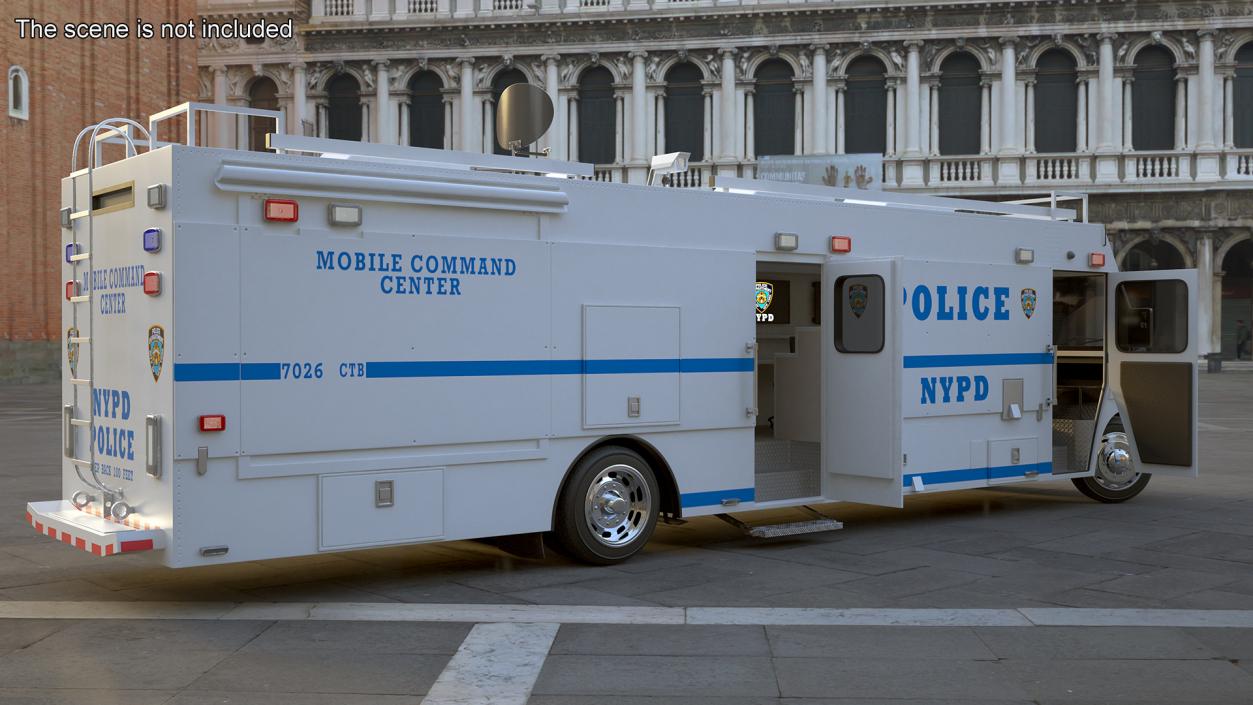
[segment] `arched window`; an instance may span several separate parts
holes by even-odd
[[[795,96],[794,73],[790,65],[782,59],[771,59],[762,63],[756,70],[753,114],[754,124],[754,151],[757,156],[788,154],[795,154]]]
[[[969,53],[960,52],[948,56],[941,65],[939,93],[939,152],[943,155],[969,155],[978,154],[980,150],[982,89],[980,85],[980,65],[977,59]]]
[[[886,149],[886,70],[882,62],[873,57],[863,56],[850,63],[847,72],[844,121],[845,153],[884,153]]]
[[[1135,150],[1172,150],[1176,147],[1174,130],[1175,112],[1174,57],[1166,48],[1152,46],[1142,49],[1135,57],[1132,91],[1132,145]]]
[[[1253,42],[1248,42],[1236,52],[1236,64],[1233,99],[1234,135],[1234,143],[1237,148],[1253,148]]]
[[[25,70],[18,66],[11,66],[8,71],[8,116],[25,120],[29,120],[29,80]]]
[[[270,78],[262,76],[253,81],[249,89],[249,106],[252,108],[278,111],[279,107],[276,84]],[[266,151],[266,135],[276,129],[273,121],[267,118],[249,117],[249,149],[253,151]]]
[[[704,100],[701,82],[704,75],[697,66],[688,61],[674,65],[666,74],[665,119],[665,137],[664,152],[689,152],[691,162],[704,161]]]
[[[327,116],[328,123],[327,132],[329,138],[357,141],[362,140],[362,113],[359,93],[360,89],[358,81],[350,74],[341,74],[331,79],[327,86],[328,103]]]
[[[1253,341],[1250,337],[1250,331],[1253,327],[1253,240],[1245,240],[1237,243],[1229,249],[1220,264],[1223,275],[1221,281],[1221,348],[1225,358],[1246,360],[1253,359]]]
[[[1124,257],[1122,269],[1126,271],[1168,270],[1185,268],[1185,261],[1182,255],[1174,245],[1164,240],[1156,240],[1148,239],[1136,244]]]
[[[1036,82],[1034,100],[1035,150],[1040,153],[1065,153],[1077,151],[1077,103],[1078,91],[1076,62],[1069,52],[1061,49],[1052,49],[1042,54],[1036,64]]]
[[[615,143],[617,114],[612,85],[613,77],[609,70],[601,65],[584,70],[578,82],[578,152],[577,157],[579,161],[597,164],[612,164],[616,157]]]
[[[525,75],[519,70],[515,68],[503,71],[497,74],[492,82],[493,112],[491,126],[492,139],[495,154],[507,155],[511,153],[507,147],[499,144],[496,140],[495,119],[501,95],[505,89],[514,84],[527,82]],[[524,149],[529,145],[523,145]]]
[[[444,85],[438,75],[430,71],[422,71],[415,74],[409,82],[409,144],[413,146],[439,149],[445,146],[445,113],[442,90]]]

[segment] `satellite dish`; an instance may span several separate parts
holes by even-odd
[[[516,153],[527,154],[526,147],[532,144],[550,128],[554,115],[554,106],[548,95],[537,86],[526,83],[518,83],[509,86],[502,92],[497,109],[496,138],[499,144]]]

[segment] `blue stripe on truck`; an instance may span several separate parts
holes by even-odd
[[[748,372],[753,370],[754,360],[750,357],[729,358],[676,358],[597,360],[580,360],[410,361],[376,361],[366,363],[366,378],[408,378],[554,375],[609,374],[690,373]],[[174,363],[174,381],[182,382],[280,380],[280,363]]]
[[[926,355],[903,356],[904,369],[950,367],[998,366],[1021,365],[1049,365],[1053,363],[1053,354],[1047,353],[998,353],[976,354]]]

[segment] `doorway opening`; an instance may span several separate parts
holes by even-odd
[[[757,503],[817,497],[821,494],[822,387],[821,382],[821,266],[816,264],[758,262],[755,305],[757,353],[756,374],[758,416],[755,432],[755,498]]]
[[[1056,350],[1053,421],[1053,473],[1060,474],[1086,471],[1097,431],[1095,427],[1105,383],[1106,276],[1099,273],[1058,271],[1054,273],[1053,324],[1053,341]]]

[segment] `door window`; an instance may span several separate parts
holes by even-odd
[[[837,278],[834,289],[835,302],[833,308],[835,312],[835,346],[841,353],[877,353],[883,350],[885,329],[885,296],[883,279],[876,275],[853,275]]]
[[[1181,280],[1152,280],[1148,281],[1129,281],[1118,284],[1115,295],[1116,303],[1116,330],[1115,341],[1119,351],[1130,353],[1148,353],[1175,354],[1185,351],[1188,345],[1187,285]]]

